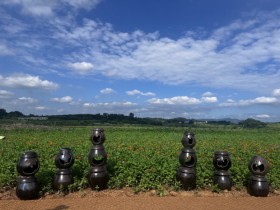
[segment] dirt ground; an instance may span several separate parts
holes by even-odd
[[[166,192],[165,197],[159,197],[154,190],[146,193],[135,194],[129,189],[124,189],[122,190],[106,190],[98,192],[87,190],[81,192],[71,193],[67,195],[59,194],[47,195],[37,200],[21,201],[15,196],[14,189],[0,194],[0,209],[3,210],[53,210],[80,210],[87,210],[91,209],[98,210],[111,210],[115,209],[126,210],[141,210],[145,209],[160,210],[171,209],[178,210],[182,209],[187,210],[251,210],[280,210],[280,193],[276,192],[264,198],[260,197],[253,197],[247,194],[246,191],[234,191],[215,193],[208,191],[198,191]]]

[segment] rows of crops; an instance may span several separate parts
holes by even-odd
[[[126,187],[130,187],[137,191],[143,191],[155,189],[160,193],[164,190],[180,190],[180,185],[175,179],[175,175],[176,171],[179,166],[178,156],[182,147],[181,143],[182,133],[190,128],[160,127],[123,127],[109,126],[104,128],[106,136],[105,146],[108,154],[107,168],[108,168],[110,179],[108,187],[116,189]],[[88,155],[91,144],[89,138],[92,128],[90,127],[72,128],[61,128],[48,127],[46,128],[0,128],[0,134],[7,137],[0,141],[0,189],[7,186],[11,187],[15,186],[17,177],[16,164],[20,154],[25,151],[31,150],[35,151],[39,154],[41,166],[39,171],[36,175],[41,185],[41,193],[52,192],[52,182],[56,169],[54,163],[54,158],[60,147],[68,147],[72,148],[75,158],[75,163],[72,168],[75,182],[69,189],[74,191],[83,189],[88,187],[86,176],[89,170]],[[197,171],[197,189],[214,189],[212,179],[214,168],[212,162],[213,153],[217,150],[225,150],[231,153],[232,167],[230,168],[234,185],[234,189],[238,190],[246,185],[249,172],[247,166],[249,160],[255,155],[260,155],[266,158],[270,165],[270,170],[267,176],[271,186],[272,191],[280,188],[280,133],[275,129],[268,128],[255,130],[241,129],[232,129],[224,127],[225,128],[193,128],[192,130],[196,135],[197,143],[195,149],[198,160],[196,169]]]

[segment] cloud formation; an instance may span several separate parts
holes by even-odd
[[[233,100],[229,99],[227,102],[219,104],[219,106],[225,106],[223,107],[232,106],[247,106],[257,104],[275,104],[279,102],[279,100],[277,98],[273,97],[266,97],[262,96],[264,97],[258,97],[254,99],[240,100],[236,102]]]
[[[57,98],[51,98],[51,101],[62,103],[69,103],[73,101],[73,98],[70,96],[63,96],[65,97]]]
[[[51,89],[57,89],[59,85],[51,81],[46,80],[42,80],[38,77],[40,76],[34,76],[27,74],[14,74],[6,77],[0,75],[0,86],[2,86],[14,88],[19,88],[23,87],[24,88],[32,88]]]
[[[111,88],[106,88],[99,91],[101,92],[99,93],[104,94],[110,94],[116,92]]]
[[[101,1],[102,0],[47,0],[49,1],[39,0],[34,1],[32,0],[1,0],[0,4],[15,6],[19,6],[21,8],[21,12],[26,14],[30,14],[34,16],[54,16],[57,11],[61,10],[61,8],[66,7],[66,8],[70,6],[74,9],[84,9],[88,10],[93,8],[97,6]]]
[[[4,90],[0,90],[0,98],[9,98],[13,95],[15,94],[9,91]]]
[[[149,96],[155,96],[155,93],[151,92],[143,92],[136,89],[135,89],[131,91],[126,91],[126,94],[130,96],[136,95]]]
[[[86,62],[75,62],[77,63],[73,63],[69,64],[70,67],[77,72],[81,74],[86,74],[90,72],[91,72],[91,71],[93,67],[94,66],[90,63]]]

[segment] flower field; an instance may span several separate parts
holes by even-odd
[[[233,190],[239,190],[246,186],[249,173],[247,165],[252,156],[259,155],[267,159],[271,168],[267,176],[272,192],[280,188],[280,133],[277,127],[270,127],[259,129],[247,129],[228,127],[208,127],[204,128],[164,127],[118,126],[104,126],[106,140],[104,145],[108,154],[107,167],[110,179],[108,187],[114,189],[129,187],[138,192],[154,189],[160,194],[166,190],[180,190],[180,184],[175,179],[175,173],[179,166],[178,156],[182,147],[181,141],[184,131],[191,131],[195,133],[197,142],[194,148],[198,160],[196,168],[197,174],[197,189],[215,189],[212,180],[214,169],[212,160],[215,150],[225,150],[231,153],[232,166],[230,170],[234,184]],[[75,162],[72,168],[75,183],[70,186],[71,192],[88,188],[87,177],[89,169],[88,156],[91,145],[89,138],[93,127],[21,127],[17,128],[1,127],[0,134],[7,138],[0,140],[0,189],[16,186],[17,177],[16,164],[21,153],[30,150],[36,151],[39,155],[40,169],[36,176],[40,184],[41,193],[52,192],[52,182],[56,169],[54,162],[55,156],[61,147],[70,147],[73,151],[75,158]]]

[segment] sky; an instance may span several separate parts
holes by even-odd
[[[252,118],[267,122],[280,122],[280,0],[274,0],[159,0],[47,0],[0,0],[0,107],[10,111],[19,111],[26,115],[31,114],[41,115],[114,113],[127,115],[132,112],[137,117],[157,117],[168,118],[183,117],[189,119],[222,119],[226,118],[243,119]]]

